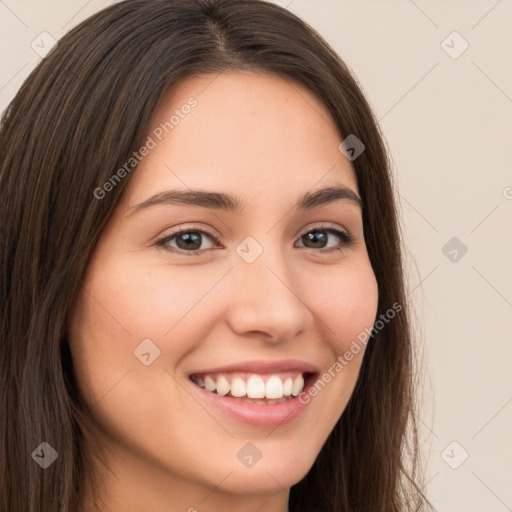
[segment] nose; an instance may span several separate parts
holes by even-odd
[[[283,342],[293,338],[303,331],[307,330],[313,319],[312,314],[307,304],[307,297],[301,296],[300,284],[306,284],[306,280],[301,283],[293,272],[293,268],[285,260],[284,256],[277,251],[265,250],[253,263],[248,263],[241,258],[236,261],[231,277],[233,286],[230,300],[228,321],[233,331],[242,336],[252,335],[261,337],[270,342]]]

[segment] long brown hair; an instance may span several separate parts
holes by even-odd
[[[420,458],[415,421],[414,353],[402,269],[401,242],[387,152],[376,120],[356,81],[343,61],[309,25],[278,5],[257,0],[125,0],[99,12],[70,31],[28,77],[2,117],[0,137],[1,164],[0,173],[0,299],[2,315],[0,337],[0,412],[0,512],[75,512],[81,500],[81,481],[90,467],[82,448],[88,418],[76,389],[66,336],[67,322],[79,294],[84,273],[102,231],[130,178],[129,174],[99,201],[94,194],[146,139],[151,119],[166,91],[181,79],[199,74],[239,70],[272,72],[303,84],[321,100],[331,114],[342,137],[353,134],[365,144],[365,151],[353,162],[363,203],[364,237],[379,289],[378,316],[397,303],[404,307],[399,314],[369,340],[354,393],[307,476],[290,489],[290,510],[297,512],[315,511],[378,512],[425,510],[431,506],[422,493],[417,469]],[[32,452],[45,440],[59,453],[54,463],[45,470],[32,460]]]

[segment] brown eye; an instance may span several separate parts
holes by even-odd
[[[309,231],[300,237],[304,247],[312,249],[331,249],[349,246],[352,242],[351,236],[347,233],[334,227],[320,227]],[[329,240],[330,239],[329,235],[334,235],[334,238],[338,238],[339,242],[336,244],[328,246]]]
[[[326,246],[328,239],[328,235],[326,231],[320,231],[316,230],[302,236],[301,239],[305,246],[312,248],[323,248]]]
[[[198,250],[201,245],[202,239],[201,235],[197,232],[189,232],[185,233],[181,233],[175,236],[178,248],[185,250]]]
[[[155,243],[167,251],[176,253],[180,255],[193,256],[197,256],[205,253],[208,249],[212,249],[215,243],[221,243],[221,238],[200,229],[190,229],[186,230],[180,229],[180,230],[164,237]],[[329,251],[330,250],[340,250],[351,245],[353,241],[352,237],[348,233],[333,226],[326,226],[313,229],[302,235],[299,239],[302,243],[299,247]],[[210,246],[204,247],[205,239],[210,241]],[[338,238],[338,243],[331,243],[329,242]]]
[[[209,247],[200,247],[204,244],[205,238],[215,242],[219,241],[216,237],[202,230],[196,229],[190,229],[188,230],[180,230],[177,232],[166,236],[158,241],[156,245],[160,246],[169,251],[192,256],[201,254],[207,250],[212,248],[213,244],[211,242]]]

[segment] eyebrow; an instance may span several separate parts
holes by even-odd
[[[180,205],[200,207],[217,210],[224,210],[239,214],[244,211],[245,203],[238,197],[224,193],[192,189],[190,190],[171,190],[160,192],[137,204],[129,207],[130,212],[129,216],[141,210],[157,205]],[[339,200],[346,200],[351,202],[356,205],[361,209],[363,208],[363,201],[352,189],[342,185],[336,185],[327,187],[314,191],[305,193],[295,204],[295,208],[299,210],[308,210]]]

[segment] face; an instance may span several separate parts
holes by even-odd
[[[94,438],[102,445],[118,477],[118,495],[138,496],[151,489],[153,498],[163,489],[172,490],[175,504],[184,496],[205,496],[215,489],[202,508],[232,496],[282,496],[308,472],[326,439],[343,412],[356,383],[364,351],[360,350],[341,371],[332,370],[364,329],[373,326],[377,310],[378,288],[365,245],[357,179],[352,165],[338,149],[341,139],[327,110],[308,90],[293,82],[271,75],[247,73],[228,73],[187,79],[167,94],[154,119],[145,154],[133,172],[122,199],[95,248],[70,325],[69,340],[79,389],[99,426]],[[315,194],[328,186],[339,189],[335,194]],[[317,380],[330,370],[331,378],[320,387]],[[193,191],[219,194],[206,196],[190,195]],[[317,393],[308,393],[316,383]],[[193,506],[184,497],[183,506]]]

